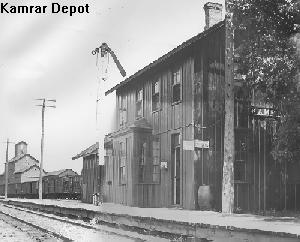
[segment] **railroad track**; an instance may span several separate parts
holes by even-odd
[[[71,241],[70,239],[54,232],[50,231],[35,224],[28,222],[23,219],[13,216],[5,212],[1,211],[0,212],[0,220],[12,227],[19,230],[24,233],[28,234],[29,238],[35,241]],[[14,238],[10,238],[13,239],[14,241]]]
[[[151,236],[143,235],[133,232],[123,231],[105,226],[100,226],[92,223],[88,223],[81,220],[75,220],[67,218],[57,216],[52,214],[48,214],[36,211],[29,210],[27,209],[4,204],[0,204],[0,214],[7,216],[14,220],[36,229],[49,236],[52,236],[57,241],[127,241],[134,241],[138,242],[143,241],[170,241],[160,238]],[[38,240],[41,241],[48,241],[46,240]]]

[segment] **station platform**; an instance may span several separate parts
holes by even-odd
[[[202,239],[217,241],[300,241],[300,218],[294,217],[284,217],[262,216],[247,214],[237,214],[225,215],[217,212],[209,211],[203,211],[185,210],[177,208],[145,208],[131,207],[118,204],[104,203],[98,206],[90,204],[86,204],[76,200],[55,200],[45,199],[41,200],[35,199],[7,199],[0,199],[1,203],[9,204],[21,207],[72,217],[87,218],[97,223],[121,227],[127,229],[131,228],[142,231],[149,234],[172,234],[177,236],[195,238],[195,241],[206,241]]]

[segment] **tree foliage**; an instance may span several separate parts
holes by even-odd
[[[280,117],[279,126],[275,136],[272,155],[276,160],[300,160],[300,78],[299,74],[300,58],[300,1],[284,0],[230,0],[234,18],[235,34],[235,41],[236,53],[239,58],[239,66],[238,71],[245,81],[245,85],[249,88],[259,90],[266,95],[265,102],[272,104],[276,111],[276,115]]]

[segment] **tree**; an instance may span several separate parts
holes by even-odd
[[[243,77],[245,88],[258,90],[265,94],[265,102],[271,104],[275,111],[274,116],[279,117],[277,131],[274,137],[273,148],[272,154],[275,160],[284,161],[300,161],[300,87],[299,69],[300,63],[299,59],[300,55],[300,1],[286,0],[231,0],[233,15],[234,13],[235,43],[237,56],[240,56],[238,73]]]

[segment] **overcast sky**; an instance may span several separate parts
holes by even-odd
[[[203,5],[208,1],[194,0],[183,1],[175,0],[93,0],[70,1],[61,0],[57,2],[63,5],[84,4],[88,3],[90,7],[90,14],[78,14],[71,17],[66,14],[0,14],[0,108],[1,112],[0,121],[0,142],[5,142],[7,138],[15,142],[24,141],[28,142],[28,152],[40,161],[41,119],[41,107],[34,106],[40,102],[33,100],[44,97],[57,100],[57,109],[50,108],[45,111],[45,135],[44,170],[51,171],[66,168],[70,168],[78,172],[82,170],[82,158],[74,161],[70,158],[97,141],[97,126],[102,128],[106,134],[111,130],[115,93],[110,94],[105,102],[105,120],[100,117],[96,125],[96,102],[99,72],[96,67],[96,59],[90,52],[103,42],[107,43],[115,53],[129,76],[193,36],[203,31],[204,25],[204,14]],[[110,60],[108,78],[104,86],[106,90],[123,80],[113,62]],[[32,1],[9,1],[10,5],[23,3],[47,5],[50,10],[50,1],[30,0]],[[0,172],[4,172],[5,150],[5,143],[0,143]],[[9,159],[14,156],[14,145],[10,145]],[[215,1],[223,4],[221,0]]]

